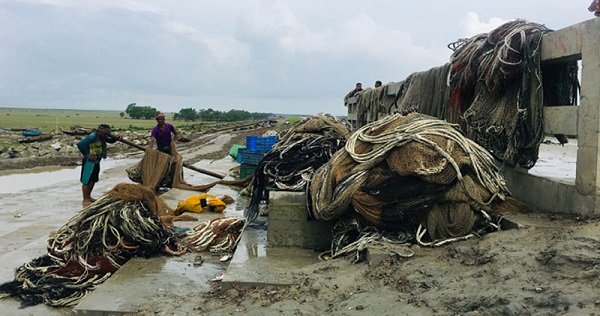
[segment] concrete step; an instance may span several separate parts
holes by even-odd
[[[319,253],[312,250],[295,247],[267,247],[267,236],[266,223],[259,218],[259,225],[254,224],[246,228],[243,234],[232,259],[231,260],[222,280],[222,288],[227,289],[233,287],[278,286],[288,286],[296,283],[294,270],[319,262],[318,255]]]
[[[73,308],[73,315],[122,315],[135,313],[138,307],[143,305],[152,297],[164,295],[188,295],[192,293],[201,293],[209,291],[211,288],[209,280],[224,270],[225,266],[215,258],[210,261],[208,257],[199,267],[193,264],[196,254],[188,254],[178,257],[169,257],[163,256],[146,259],[142,258],[132,258],[111,277],[91,292]]]

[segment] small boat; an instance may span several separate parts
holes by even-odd
[[[1,129],[5,131],[14,132],[18,132],[16,131],[20,132],[28,130],[25,128],[0,128]]]
[[[43,141],[49,140],[53,138],[53,135],[51,134],[39,134],[41,135],[33,136],[29,136],[22,138],[17,141],[20,143],[30,143],[34,142]]]
[[[82,136],[90,134],[93,130],[94,129],[89,128],[77,127],[77,128],[70,130],[65,130],[61,128],[60,129],[64,134],[72,136]]]
[[[23,131],[22,130],[22,135],[26,137],[29,137],[38,136],[42,135],[42,131],[38,129],[27,129]]]

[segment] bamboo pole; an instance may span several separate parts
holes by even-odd
[[[226,176],[204,169],[195,167],[185,162],[183,162],[183,166],[191,170],[211,176],[217,178],[222,179]],[[122,139],[118,141],[120,141],[130,146],[138,149],[144,151],[146,150],[146,148],[125,139]],[[116,135],[110,134],[109,136],[115,139],[117,139]]]

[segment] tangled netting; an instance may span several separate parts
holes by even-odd
[[[282,190],[303,191],[308,181],[312,178],[314,171],[327,162],[338,149],[343,147],[347,138],[350,134],[350,130],[347,124],[328,114],[323,114],[310,117],[300,122],[288,131],[275,146],[262,160],[256,170],[252,183],[252,193],[249,205],[246,209],[245,215],[250,222],[254,221],[259,213],[259,206],[261,201],[268,201],[269,187],[274,186]]]
[[[333,259],[341,257],[349,257],[352,263],[357,263],[365,260],[367,254],[366,250],[375,248],[405,258],[412,257],[415,253],[406,245],[412,238],[411,234],[400,231],[392,232],[379,229],[368,223],[362,217],[352,214],[346,214],[335,223],[332,230],[332,239],[330,251],[326,253]],[[320,259],[325,259],[322,254]]]
[[[486,148],[495,157],[509,166],[519,165],[525,168],[531,168],[537,162],[539,146],[544,136],[543,122],[544,90],[540,63],[541,59],[541,51],[540,46],[543,34],[551,31],[542,25],[521,20],[506,23],[487,34],[482,34],[451,44],[455,50],[451,57],[450,85],[451,89],[450,107],[458,107],[463,114],[467,136]],[[562,82],[569,85],[572,81]]]
[[[418,113],[410,113],[406,115],[396,114],[364,126],[351,135],[343,150],[338,151],[329,162],[316,171],[308,188],[310,204],[309,211],[312,217],[322,220],[333,220],[339,218],[352,208],[373,226],[388,230],[405,232],[416,238],[418,227],[427,232],[428,236],[421,235],[419,239],[435,241],[467,235],[481,222],[488,222],[486,213],[495,213],[493,203],[502,202],[508,193],[505,181],[499,172],[492,157],[485,149],[462,135],[455,125]]]
[[[356,119],[359,127],[370,121],[376,120],[384,116],[383,113],[389,113],[389,109],[393,106],[393,101],[388,100],[387,96],[389,87],[389,85],[385,85],[375,88],[366,88],[355,95],[356,99]]]
[[[189,184],[184,180],[183,171],[183,162],[182,157],[178,154],[174,141],[171,144],[171,154],[163,153],[155,149],[147,148],[143,158],[138,164],[126,169],[129,179],[136,183],[140,183],[147,187],[158,191],[162,188],[170,188],[172,187],[186,190],[199,191],[207,191],[219,182],[219,181],[204,185],[193,185]]]
[[[439,118],[444,119],[452,123],[458,123],[461,113],[455,108],[449,107],[449,101],[450,89],[448,85],[448,76],[450,69],[450,64],[448,63],[442,66],[432,68],[428,70],[411,74],[405,80],[401,82],[399,90],[395,97],[388,113],[408,113],[413,111]]]
[[[448,45],[453,51],[450,63],[421,72],[415,72],[399,83],[398,91],[392,96],[388,85],[373,89],[366,89],[356,94],[356,104],[349,104],[349,113],[356,113],[356,121],[358,128],[392,113],[404,114],[414,111],[461,125],[467,136],[485,148],[496,158],[508,166],[520,165],[525,168],[532,168],[538,158],[538,149],[543,137],[543,106],[564,105],[576,105],[578,86],[577,61],[542,64],[540,46],[543,34],[551,31],[542,25],[521,20],[516,20],[505,24],[488,33],[457,41]],[[564,135],[556,135],[561,143],[568,141]]]
[[[211,220],[197,225],[192,231],[188,232],[186,238],[182,240],[182,244],[188,249],[199,252],[208,250],[212,253],[228,253],[233,251],[237,245],[246,224],[246,220],[242,218],[232,217],[225,217]]]
[[[165,204],[153,195],[152,191],[142,186],[133,184],[119,184],[94,203],[82,210],[48,238],[47,243],[48,253],[19,267],[16,271],[14,280],[0,286],[0,297],[12,296],[18,297],[24,306],[34,305],[44,303],[54,306],[70,306],[75,304],[97,285],[105,281],[128,260],[135,256],[148,257],[163,253],[177,254],[182,251],[175,243],[174,232],[162,223],[157,213]]]
[[[245,220],[238,218],[222,218],[199,224],[189,234],[178,234],[169,226],[165,225],[164,217],[159,215],[168,213],[166,203],[154,194],[152,190],[141,185],[121,183],[117,185],[95,202],[82,210],[56,231],[51,233],[47,241],[47,254],[17,268],[14,280],[0,285],[0,298],[12,296],[20,299],[23,307],[43,303],[53,306],[71,306],[77,304],[87,293],[106,280],[132,257],[150,257],[162,254],[173,255],[180,255],[188,251],[232,252],[236,246],[244,226]]]

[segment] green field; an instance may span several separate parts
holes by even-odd
[[[8,108],[7,108],[0,108],[0,128],[38,128],[45,132],[57,131],[59,128],[68,129],[75,126],[90,127],[95,127],[102,123],[108,124],[115,129],[148,129],[156,125],[156,120],[150,120],[132,119],[120,116],[120,111],[73,110],[57,109]],[[173,120],[170,114],[167,114],[167,121]]]

